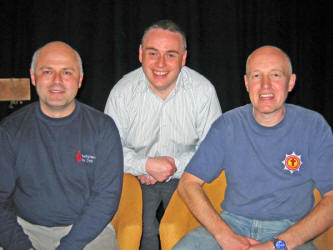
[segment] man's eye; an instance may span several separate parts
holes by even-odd
[[[73,73],[70,71],[64,71],[64,75],[71,75]]]
[[[43,71],[43,75],[44,74],[48,75],[52,73],[52,72],[48,70],[44,70],[46,71]]]
[[[272,77],[275,78],[280,78],[281,76],[281,74],[279,73],[272,73]]]

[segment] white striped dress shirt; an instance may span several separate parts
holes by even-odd
[[[132,174],[136,176],[147,173],[145,167],[148,157],[167,156],[174,158],[177,170],[171,178],[180,178],[187,164],[206,135],[211,125],[221,114],[221,109],[214,86],[204,77],[195,71],[187,67],[183,67],[178,77],[176,85],[174,89],[165,100],[162,99],[152,91],[141,67],[127,74],[113,87],[106,103],[105,112],[113,118],[119,130],[123,146],[124,156],[124,171]]]

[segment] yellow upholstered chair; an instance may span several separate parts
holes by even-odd
[[[196,227],[200,226],[200,224],[193,216],[184,203],[176,191],[172,197],[165,212],[160,224],[160,234],[161,244],[162,250],[170,250],[183,236]],[[224,171],[223,171],[218,178],[213,181],[214,182],[204,184],[204,189],[208,197],[212,203],[215,209],[219,212],[222,210],[220,204],[224,198],[224,194],[226,186],[226,181]],[[323,250],[328,250],[333,249],[333,226],[330,229],[315,239],[315,243],[318,249]],[[316,204],[321,198],[319,192],[315,190]]]
[[[320,250],[329,250],[333,249],[333,226],[327,230],[327,231],[320,235],[315,239],[315,243],[316,247]],[[315,198],[315,204],[316,204],[321,200],[321,196],[318,190],[316,188],[314,192]]]
[[[125,173],[124,176],[122,193],[119,206],[117,211],[114,217],[111,222],[115,230],[120,249],[121,250],[138,250],[140,245],[140,241],[142,232],[142,193],[140,184],[137,178],[130,174]]]

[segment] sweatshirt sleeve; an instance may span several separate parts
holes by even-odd
[[[95,171],[94,182],[91,191],[91,196],[76,222],[75,221],[71,230],[61,241],[58,250],[72,249],[71,250],[81,249],[98,236],[98,235],[112,219],[118,207],[121,193],[123,176],[123,156],[119,133],[114,121],[108,117],[107,122],[102,130],[104,133],[99,137],[96,148],[98,165]]]
[[[8,134],[4,129],[0,127],[0,146],[1,150],[0,159],[0,246],[4,247],[7,250],[27,249],[32,248],[32,244],[27,235],[23,231],[21,227],[17,222],[17,217],[14,210],[12,206],[12,202],[11,198],[14,191],[16,187],[15,162],[15,155],[11,148],[11,140]]]

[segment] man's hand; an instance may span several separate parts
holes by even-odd
[[[267,241],[269,242],[254,244],[247,249],[249,250],[259,250],[274,249],[273,244],[271,241]]]
[[[149,185],[154,184],[158,181],[156,179],[151,176],[141,175],[139,176],[137,176],[139,180],[141,183],[142,184]]]
[[[229,250],[236,250],[253,249],[250,247],[253,247],[255,245],[260,244],[260,242],[253,239],[236,234],[235,234],[231,237],[224,237],[219,240],[218,238],[217,240],[222,249]],[[259,247],[258,250],[260,249]]]
[[[174,159],[171,157],[165,156],[162,156],[158,157],[148,158],[147,162],[146,163],[146,170],[149,175],[159,182],[163,182],[175,173],[177,169],[176,168]]]

